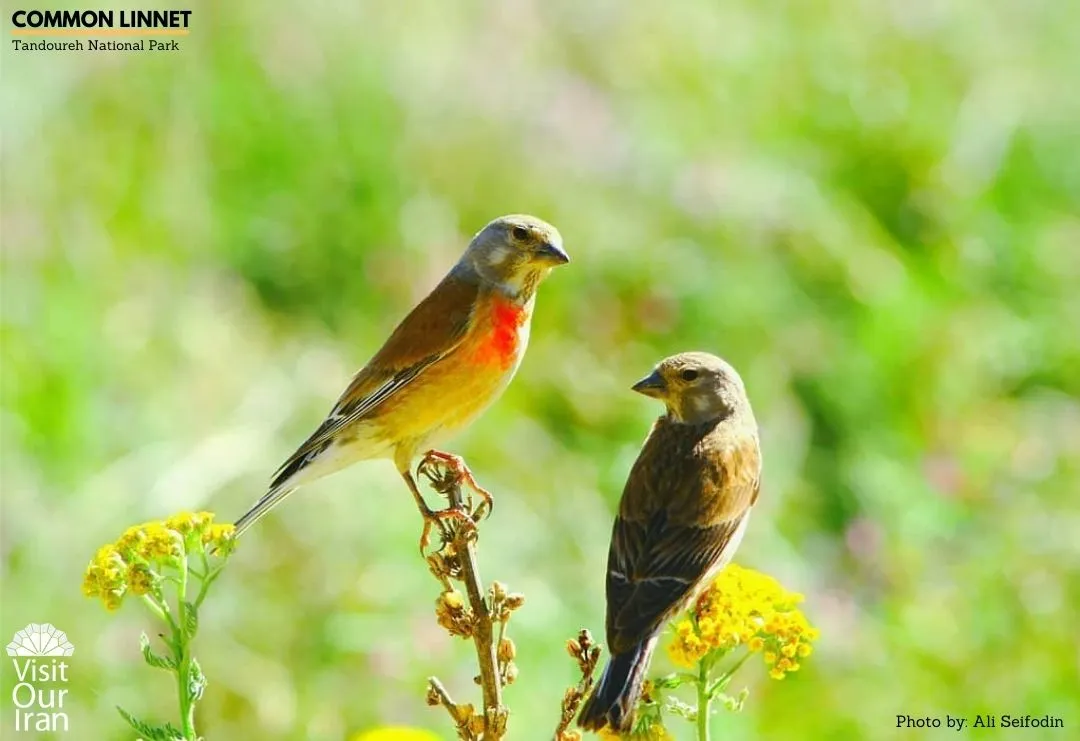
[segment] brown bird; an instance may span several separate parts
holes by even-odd
[[[750,511],[758,498],[761,463],[757,426],[741,377],[726,361],[707,353],[690,352],[666,358],[632,389],[665,402],[667,412],[656,420],[628,477],[615,521],[608,558],[606,634],[611,657],[596,688],[582,708],[578,723],[584,729],[630,731],[634,711],[659,632],[672,617],[683,610],[731,559],[745,531]]]
[[[556,227],[529,215],[509,215],[495,219],[476,234],[458,262],[426,298],[404,318],[373,358],[357,372],[320,427],[279,467],[266,494],[235,523],[238,536],[299,487],[364,459],[391,458],[413,495],[426,523],[420,546],[424,547],[431,522],[453,511],[434,512],[427,507],[410,470],[415,456],[469,426],[508,386],[525,354],[538,285],[554,268],[570,262]],[[457,456],[430,449],[426,457],[449,462],[471,481],[471,475]],[[490,512],[490,495],[471,483],[485,498]]]

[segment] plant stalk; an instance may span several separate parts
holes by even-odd
[[[712,696],[710,689],[710,671],[713,663],[711,657],[707,655],[699,662],[699,672],[696,683],[697,693],[697,741],[710,741],[710,716]]]
[[[191,677],[191,660],[190,641],[191,637],[187,635],[187,608],[185,603],[187,586],[187,558],[185,557],[180,567],[181,574],[178,589],[178,602],[177,606],[178,624],[174,626],[174,651],[177,664],[178,692],[180,711],[181,729],[185,741],[198,741],[195,725],[194,712],[195,708],[190,689]]]
[[[497,649],[494,639],[491,612],[485,598],[476,553],[475,541],[462,535],[459,539],[458,553],[462,570],[462,580],[465,585],[470,606],[476,618],[473,636],[479,663],[485,718],[489,719],[503,713],[501,693],[501,683],[498,672]],[[461,482],[456,482],[448,493],[450,507],[462,507]]]

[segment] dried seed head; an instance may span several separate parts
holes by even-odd
[[[499,662],[508,662],[513,660],[516,656],[516,647],[512,639],[507,638],[503,638],[498,645],[497,655]]]
[[[475,738],[481,738],[481,736],[485,730],[485,720],[483,716],[479,715],[475,715],[468,719],[468,728]]]
[[[581,646],[577,640],[573,639],[569,639],[566,644],[567,653],[573,658],[578,658],[581,652]]]
[[[441,593],[436,602],[436,615],[438,624],[446,629],[450,634],[468,638],[473,634],[474,626],[473,612],[466,606],[464,598],[456,589]]]
[[[474,706],[470,703],[458,704],[453,712],[456,721],[460,724],[468,723],[472,718],[476,717]]]

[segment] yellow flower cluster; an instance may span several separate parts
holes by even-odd
[[[150,593],[160,579],[161,568],[165,566],[179,566],[185,556],[195,553],[227,552],[233,545],[234,529],[232,525],[213,524],[213,513],[205,512],[195,513],[181,512],[163,521],[152,521],[128,528],[116,541],[100,548],[88,566],[84,575],[82,590],[86,597],[99,597],[110,611],[117,609],[128,592],[138,596]]]
[[[406,727],[384,727],[361,733],[353,737],[351,741],[439,741],[439,737],[430,731]]]
[[[635,730],[634,732],[623,734],[606,727],[598,732],[598,737],[605,741],[674,741],[674,737],[670,733],[660,722],[650,724],[645,730]]]
[[[668,648],[669,655],[676,664],[691,668],[712,650],[727,651],[743,644],[752,652],[762,652],[771,677],[778,680],[800,668],[799,659],[809,656],[812,651],[811,642],[817,639],[818,633],[796,606],[804,598],[800,594],[787,591],[773,577],[732,564],[727,566],[695,603],[688,616],[674,624],[674,640]]]

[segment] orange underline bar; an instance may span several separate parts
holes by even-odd
[[[188,29],[83,29],[13,29],[11,33],[18,36],[172,36],[187,35],[191,32]]]

